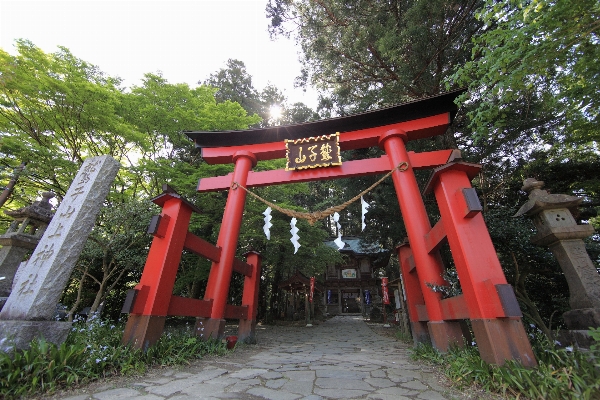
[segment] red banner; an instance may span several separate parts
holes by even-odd
[[[388,289],[387,284],[388,286],[388,278],[386,277],[382,277],[382,288],[383,304],[390,304]]]
[[[313,301],[313,298],[315,282],[315,278],[313,277],[311,277],[310,280],[310,289],[309,300],[312,304]]]

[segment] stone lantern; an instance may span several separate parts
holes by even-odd
[[[10,293],[16,271],[23,260],[27,253],[35,249],[52,218],[51,203],[50,205],[49,200],[54,197],[54,193],[45,191],[42,195],[42,200],[35,202],[29,206],[13,211],[5,211],[5,213],[13,219],[6,233],[0,236],[0,269],[0,290],[0,309],[1,309]]]
[[[571,310],[563,314],[563,318],[567,327],[571,332],[567,341],[576,343],[586,348],[586,331],[591,327],[600,327],[600,276],[588,254],[583,239],[595,233],[595,229],[590,225],[578,225],[573,216],[571,210],[575,210],[583,200],[579,197],[561,194],[549,194],[546,190],[542,190],[544,182],[529,178],[524,181],[523,190],[529,193],[529,201],[521,207],[515,216],[525,215],[531,217],[538,233],[530,239],[533,244],[541,246],[548,246],[559,262],[568,283],[570,294],[569,302]]]

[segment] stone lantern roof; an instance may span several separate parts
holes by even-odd
[[[550,194],[545,190],[541,190],[545,183],[532,178],[527,178],[521,190],[529,193],[529,199],[519,210],[513,217],[518,217],[524,215],[529,216],[533,216],[545,210],[550,210],[559,208],[574,209],[583,201],[583,198],[564,194]]]
[[[48,201],[56,195],[51,192],[43,192],[41,200],[33,202],[31,205],[12,211],[5,211],[6,214],[16,220],[22,220],[26,218],[29,218],[48,224],[52,218],[52,206]]]
[[[28,206],[12,211],[5,211],[6,215],[10,216],[13,220],[6,233],[0,236],[0,246],[17,246],[33,250],[41,238],[53,216],[52,207],[48,201],[56,195],[51,192],[43,192],[41,200],[35,202]]]

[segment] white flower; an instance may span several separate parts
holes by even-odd
[[[573,346],[567,346],[566,348],[565,346],[565,350],[569,352],[572,352],[573,350]]]

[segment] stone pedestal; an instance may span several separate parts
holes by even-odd
[[[528,192],[530,200],[519,210],[516,216],[525,215],[533,218],[533,222],[538,232],[531,240],[534,244],[541,246],[548,246],[559,262],[568,283],[570,295],[569,303],[572,309],[562,315],[567,327],[574,334],[562,333],[564,342],[578,344],[583,340],[577,340],[585,331],[592,327],[600,327],[600,277],[586,250],[582,239],[592,235],[595,231],[593,227],[588,225],[577,225],[571,211],[579,205],[583,199],[578,197],[561,194],[551,194],[541,189],[545,183],[530,178],[524,181],[523,190]]]
[[[54,321],[0,321],[0,351],[7,353],[11,353],[14,349],[23,349],[28,347],[32,340],[39,338],[43,338],[47,341],[54,344],[59,345],[65,341],[72,327],[72,322]]]

